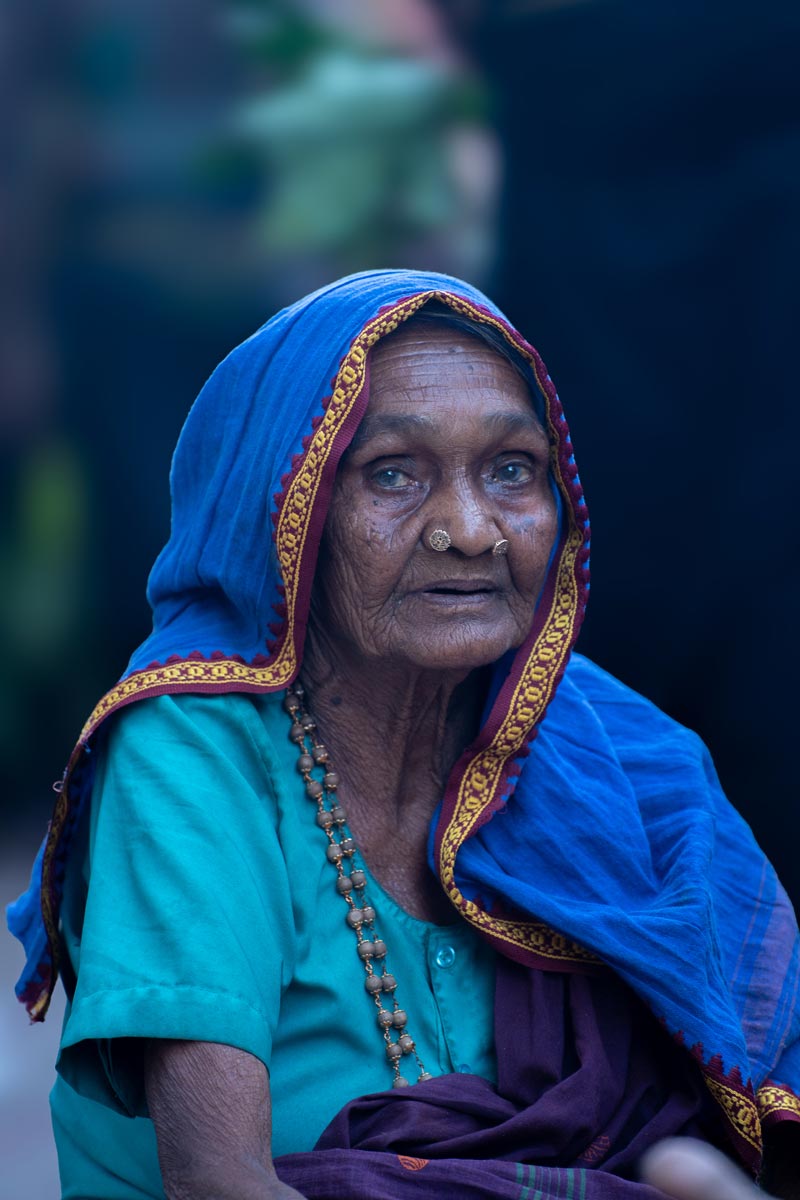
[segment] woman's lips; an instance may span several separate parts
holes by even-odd
[[[422,599],[427,603],[449,608],[460,607],[474,607],[484,605],[496,599],[500,590],[494,581],[484,579],[468,580],[459,579],[436,581],[414,590],[410,595]]]

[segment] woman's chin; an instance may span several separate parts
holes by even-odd
[[[513,635],[501,636],[497,629],[488,633],[484,630],[476,631],[470,628],[469,623],[465,622],[459,626],[437,630],[434,636],[420,631],[418,636],[409,639],[392,658],[404,660],[411,667],[427,670],[467,672],[490,665],[499,659],[509,650],[521,644],[523,638],[516,629]]]

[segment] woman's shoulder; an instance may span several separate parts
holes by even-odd
[[[281,693],[253,694],[243,692],[201,693],[187,691],[150,696],[126,705],[111,716],[107,722],[110,729],[123,731],[126,737],[139,731],[158,732],[167,736],[171,730],[185,731],[191,728],[214,735],[224,735],[226,731],[240,736],[245,730],[260,728],[271,724],[273,710],[281,711]]]
[[[179,773],[189,762],[195,766],[226,760],[237,765],[240,772],[249,774],[248,763],[258,775],[266,767],[273,769],[290,757],[287,717],[282,709],[280,693],[257,695],[243,693],[199,694],[183,692],[145,698],[123,708],[109,718],[99,743],[102,759],[127,760],[131,765],[157,761],[168,765],[171,774]]]
[[[660,712],[652,702],[595,662],[582,654],[573,651],[567,668],[565,677],[586,695],[598,702],[612,702],[642,705]]]
[[[599,708],[627,710],[643,715],[667,728],[690,733],[684,726],[659,708],[656,704],[589,658],[579,653],[573,653],[565,673],[565,683],[583,697],[585,701]]]
[[[707,749],[698,735],[662,710],[655,704],[593,661],[580,654],[573,654],[553,706],[553,716],[569,720],[569,711],[585,710],[624,759],[661,759],[668,754],[676,754],[707,771],[710,760]]]

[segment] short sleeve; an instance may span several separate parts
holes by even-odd
[[[164,696],[139,702],[117,715],[101,748],[86,826],[84,859],[71,862],[65,892],[64,936],[78,979],[65,1024],[58,1070],[77,1091],[133,1115],[146,1115],[140,1042],[127,1039],[188,1039],[232,1044],[269,1064],[282,991],[292,974],[295,938],[285,859],[280,845],[272,764],[263,725],[247,696]]]

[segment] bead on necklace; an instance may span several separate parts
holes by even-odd
[[[357,848],[347,826],[346,814],[337,797],[339,778],[330,762],[329,753],[317,736],[316,724],[305,707],[305,691],[296,681],[287,690],[282,705],[293,721],[288,735],[300,752],[296,766],[303,779],[306,795],[317,806],[316,823],[327,837],[326,858],[336,871],[335,889],[348,907],[344,919],[356,938],[356,950],[365,972],[365,989],[377,1008],[377,1023],[384,1042],[386,1058],[393,1074],[393,1087],[407,1087],[411,1081],[401,1072],[401,1064],[414,1060],[418,1073],[416,1083],[432,1079],[417,1052],[415,1041],[408,1029],[408,1018],[396,995],[397,981],[387,968],[387,944],[378,936],[375,926],[377,913],[366,897],[366,873],[356,860]],[[315,770],[322,773],[322,780],[312,774]]]

